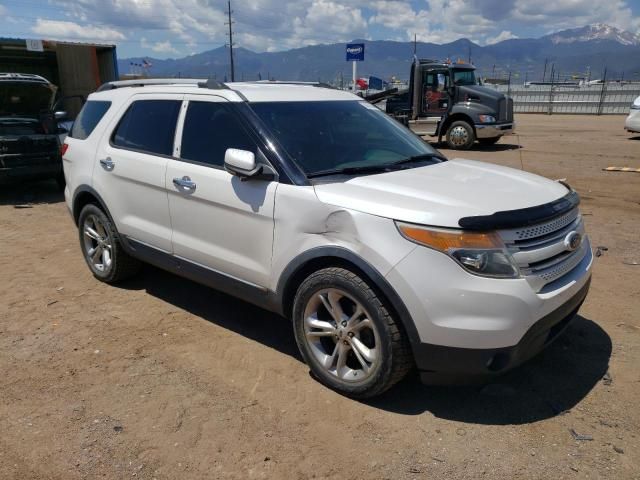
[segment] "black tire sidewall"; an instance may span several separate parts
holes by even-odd
[[[446,141],[449,148],[456,150],[466,150],[470,149],[473,145],[475,141],[475,134],[473,128],[470,124],[465,121],[455,121],[449,125],[446,134]],[[450,138],[451,132],[456,126],[460,126],[464,127],[467,131],[469,140],[463,145],[457,146],[452,143]]]
[[[114,277],[117,267],[118,258],[117,235],[115,230],[108,216],[97,206],[93,204],[87,204],[82,210],[79,216],[78,222],[78,226],[80,245],[83,257],[89,268],[95,277],[104,282],[110,282]],[[87,252],[85,251],[84,236],[84,222],[89,215],[94,215],[100,218],[109,237],[112,247],[111,252],[112,264],[107,272],[103,272],[96,269],[91,263],[87,257]]]
[[[387,323],[384,318],[388,314],[375,294],[373,298],[366,293],[372,293],[363,290],[358,283],[342,275],[333,275],[329,272],[336,269],[327,269],[317,272],[309,277],[301,284],[295,297],[292,320],[296,342],[304,360],[311,370],[312,374],[322,383],[334,390],[355,398],[363,398],[373,395],[380,390],[384,390],[391,372],[392,354],[391,336]],[[343,382],[328,372],[318,364],[306,341],[304,330],[304,312],[308,302],[315,293],[326,288],[337,288],[343,290],[359,302],[367,311],[379,334],[381,360],[374,374],[361,383]],[[343,270],[346,274],[350,272]]]

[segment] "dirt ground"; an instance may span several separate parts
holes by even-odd
[[[564,178],[582,194],[582,208],[593,245],[609,247],[595,262],[592,288],[579,316],[564,336],[534,360],[485,387],[461,388],[425,387],[412,377],[374,401],[360,402],[341,397],[313,380],[298,356],[289,322],[242,302],[150,267],[134,280],[114,288],[93,279],[80,254],[76,229],[53,182],[1,188],[0,197],[0,479],[153,478],[295,479],[554,478],[640,478],[640,265],[630,265],[640,261],[640,173],[603,172],[606,166],[640,167],[640,139],[623,132],[623,117],[519,116],[517,133],[494,146],[458,154],[443,150],[450,158],[461,156],[522,168],[552,178]],[[575,440],[570,429],[589,439]]]

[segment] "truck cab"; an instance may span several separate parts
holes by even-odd
[[[513,111],[513,101],[501,93],[479,85],[475,75],[475,67],[471,64],[442,62],[416,59],[412,65],[409,90],[387,100],[386,112],[402,121],[417,134],[423,136],[437,136],[441,141],[444,136],[449,147],[453,149],[464,150],[471,148],[476,140],[482,144],[494,144],[504,135],[514,132]]]

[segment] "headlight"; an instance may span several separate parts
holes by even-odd
[[[479,115],[479,118],[480,122],[485,123],[495,123],[496,120],[494,116],[488,115]]]
[[[516,278],[520,276],[519,270],[498,234],[493,232],[484,233],[470,232],[460,230],[429,228],[417,225],[396,222],[399,231],[405,238],[413,242],[442,252],[448,255],[469,272],[482,276],[502,278]]]

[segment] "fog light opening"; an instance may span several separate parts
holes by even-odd
[[[509,354],[501,352],[496,354],[489,359],[486,365],[487,369],[493,372],[499,371],[505,368],[509,361]]]

